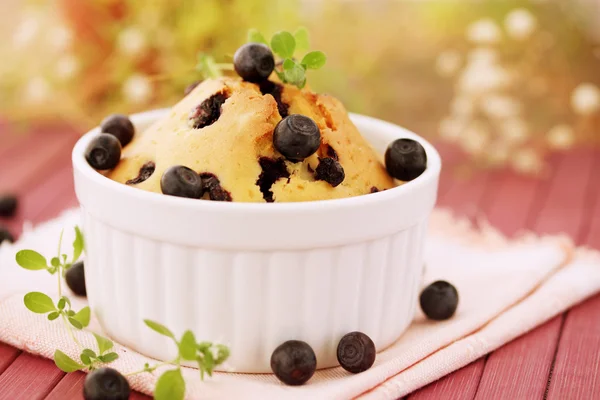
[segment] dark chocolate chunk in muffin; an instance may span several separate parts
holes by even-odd
[[[221,108],[228,96],[223,90],[222,92],[217,93],[206,99],[199,105],[191,111],[189,118],[190,123],[193,128],[198,129],[208,126],[217,121],[221,114]]]
[[[155,169],[155,163],[151,161],[145,164],[140,168],[139,175],[135,178],[131,179],[127,181],[126,182],[127,185],[133,185],[141,183],[148,179],[154,173]]]
[[[379,192],[379,189],[377,187],[373,186],[372,188],[371,186],[370,193],[375,193]]]
[[[259,187],[266,202],[274,202],[273,192],[271,190],[272,185],[280,178],[290,178],[290,174],[287,169],[283,158],[275,159],[267,157],[261,157],[259,161],[262,171],[257,180],[256,183]]]
[[[342,183],[345,178],[345,173],[343,168],[341,164],[336,160],[329,157],[319,159],[319,163],[315,171],[315,179],[324,181],[335,187]]]
[[[210,200],[217,201],[226,201],[231,202],[232,200],[231,193],[222,188],[220,181],[217,176],[208,172],[204,172],[199,174],[202,179],[204,192],[209,194]]]

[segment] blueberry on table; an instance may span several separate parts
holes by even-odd
[[[453,316],[457,308],[459,299],[458,293],[455,287],[451,284],[445,281],[440,280],[433,283],[426,287],[420,294],[420,306],[425,315],[430,319],[439,321],[448,319]]]
[[[289,340],[278,346],[272,354],[270,362],[272,371],[280,381],[288,385],[295,386],[305,384],[313,375],[316,370],[316,356],[312,348],[305,342],[297,340]]]
[[[324,181],[328,183],[333,187],[336,187],[344,181],[345,177],[345,173],[343,168],[341,164],[333,158],[327,157],[321,159],[315,171],[315,179]]]
[[[66,271],[65,278],[66,282],[68,286],[75,295],[85,297],[87,294],[85,282],[84,261],[79,261],[74,264]]]
[[[117,371],[111,368],[100,368],[90,373],[85,377],[83,394],[85,400],[128,400],[131,392],[129,384],[124,376]]]
[[[89,144],[85,152],[85,157],[89,164],[93,168],[97,170],[108,170],[116,167],[120,160],[121,156],[121,145],[119,141],[114,135],[103,133],[94,138]]]
[[[398,139],[391,143],[388,147],[385,154],[385,162],[386,168],[391,177],[404,181],[410,181],[418,177],[425,171],[427,164],[427,155],[422,145],[418,142],[411,139],[405,138],[403,139]]]
[[[10,194],[0,195],[0,217],[10,217],[14,216],[17,208],[18,202],[17,197]]]
[[[369,369],[374,363],[376,356],[376,349],[373,341],[364,333],[356,331],[344,335],[340,341],[337,348],[337,358],[342,368],[352,373],[360,373]]]
[[[133,138],[135,133],[135,129],[133,124],[127,116],[120,114],[114,114],[105,118],[102,122],[100,126],[102,133],[108,133],[116,137],[120,142],[123,147],[130,143]]]
[[[273,71],[275,66],[275,63],[273,54],[269,47],[260,43],[247,43],[240,47],[235,53],[233,59],[234,69],[242,79],[250,82],[257,83],[267,79]]]
[[[273,136],[274,147],[290,161],[299,162],[310,156],[316,152],[320,146],[321,138],[320,130],[317,125],[311,118],[297,114],[292,114],[280,121],[275,128]]]
[[[0,244],[1,244],[5,241],[9,242],[10,243],[14,242],[14,238],[7,228],[3,226],[0,225]]]
[[[161,189],[163,194],[172,195],[172,196],[192,198],[199,199],[203,194],[203,186],[201,176],[189,168],[184,166],[173,166],[166,170],[161,177]]]

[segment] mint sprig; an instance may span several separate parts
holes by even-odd
[[[309,51],[310,45],[308,31],[303,26],[297,30],[293,34],[287,31],[279,31],[272,36],[270,43],[270,47],[274,54],[280,58],[280,62],[276,64],[275,73],[283,83],[287,83],[302,88],[306,85],[306,72],[310,69],[316,70],[322,68],[328,59],[323,51]],[[248,33],[248,41],[263,43],[269,45],[262,34],[253,28]],[[295,57],[298,52],[305,52],[299,63]]]
[[[63,371],[68,373],[80,370],[93,370],[104,364],[108,364],[119,358],[118,354],[112,351],[114,343],[103,336],[93,333],[97,343],[97,351],[84,347],[74,334],[73,329],[81,330],[89,325],[92,311],[87,306],[78,311],[73,310],[69,297],[62,295],[62,277],[66,272],[80,257],[85,248],[84,239],[79,227],[75,227],[75,238],[71,260],[68,262],[68,256],[62,253],[62,245],[63,231],[59,236],[57,256],[51,258],[49,263],[44,255],[29,249],[18,251],[15,257],[18,265],[27,270],[45,270],[58,276],[58,298],[56,302],[47,294],[40,292],[29,292],[24,297],[24,305],[31,311],[38,314],[46,314],[49,322],[61,318],[67,329],[70,336],[80,349],[79,361],[75,360],[59,349],[55,349],[54,358],[55,364]],[[166,371],[159,377],[155,389],[155,399],[176,400],[184,399],[185,391],[185,383],[181,371],[181,360],[197,361],[202,380],[206,372],[210,377],[215,367],[223,363],[229,356],[229,349],[225,346],[208,342],[197,342],[192,331],[186,330],[178,342],[172,331],[160,323],[144,319],[146,325],[158,333],[172,339],[178,347],[178,355],[174,360],[153,365],[145,364],[143,369],[126,375],[130,376],[142,373],[151,373],[163,365],[175,365],[176,369]],[[203,68],[213,69],[211,58],[203,58]]]

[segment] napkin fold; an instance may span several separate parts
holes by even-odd
[[[600,290],[600,252],[575,247],[568,238],[560,236],[541,237],[529,234],[510,241],[485,223],[475,227],[467,220],[454,217],[449,211],[437,209],[433,212],[425,250],[426,270],[425,283],[440,279],[449,280],[457,287],[460,299],[457,313],[452,319],[441,322],[427,321],[420,311],[409,328],[393,345],[379,353],[373,367],[362,374],[352,375],[339,368],[319,370],[304,387],[287,387],[270,374],[215,373],[212,379],[200,381],[197,370],[184,368],[188,398],[197,399],[235,398],[318,399],[394,399],[405,395],[475,360],[550,319]],[[79,212],[71,209],[58,218],[32,229],[27,229],[18,242],[0,247],[0,341],[51,359],[56,348],[76,358],[78,350],[62,324],[49,322],[44,316],[31,313],[23,306],[23,294],[34,290],[56,293],[56,278],[42,272],[25,271],[15,264],[14,255],[19,249],[30,248],[52,255],[56,250],[56,240],[62,227],[68,232],[79,220]],[[138,370],[146,363],[155,361],[115,343],[119,359],[110,365],[124,373]],[[163,370],[130,377],[130,384],[135,389],[151,395],[157,378]],[[77,332],[79,340],[85,345],[95,348],[94,338],[88,331]],[[102,332],[96,321],[92,321],[89,330]],[[85,300],[76,300],[74,306],[78,308],[85,305]],[[67,234],[64,243],[70,243],[72,238]]]

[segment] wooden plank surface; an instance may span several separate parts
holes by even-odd
[[[485,365],[485,358],[482,358],[432,383],[408,396],[406,400],[434,400],[441,399],[464,400],[470,400],[474,399],[478,389],[480,381]]]
[[[0,400],[15,400],[20,399],[33,400],[44,399],[52,390],[65,374],[57,368],[52,360],[38,357],[28,353],[23,352],[12,362],[0,376]]]
[[[0,375],[10,366],[19,355],[21,351],[7,344],[0,342]]]

